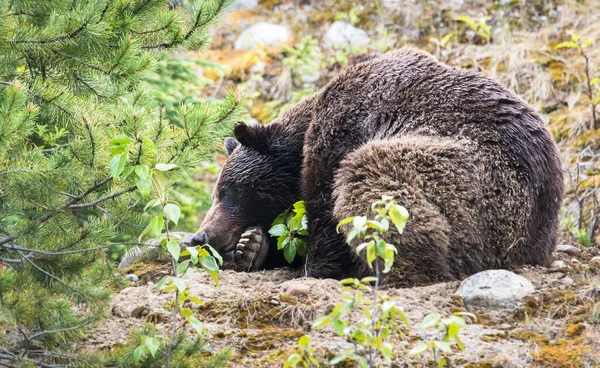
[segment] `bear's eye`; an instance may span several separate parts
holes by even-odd
[[[224,205],[229,205],[231,201],[231,190],[227,188],[224,187],[220,189],[219,194],[219,198],[220,202]]]

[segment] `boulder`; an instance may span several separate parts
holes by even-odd
[[[365,31],[355,27],[344,21],[336,21],[328,29],[324,37],[325,45],[331,48],[358,47],[365,46],[370,42],[370,38]]]
[[[251,50],[259,48],[261,46],[275,46],[285,42],[291,38],[291,32],[287,27],[280,25],[264,22],[260,22],[243,31],[235,42],[235,50]]]
[[[473,275],[463,281],[455,294],[461,297],[468,310],[487,308],[485,309],[495,309],[510,308],[518,305],[523,298],[533,293],[535,289],[532,283],[525,278],[512,272],[505,270],[488,270]]]

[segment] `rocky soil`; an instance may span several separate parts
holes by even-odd
[[[596,250],[568,247],[569,253],[557,252],[552,268],[537,267],[514,270],[521,276],[530,281],[534,289],[532,294],[523,297],[519,293],[497,305],[493,302],[481,305],[464,293],[462,298],[455,295],[461,281],[404,289],[384,288],[383,292],[403,307],[413,328],[406,339],[395,342],[395,366],[427,366],[428,356],[415,360],[407,357],[406,352],[418,342],[434,339],[433,334],[418,331],[418,324],[426,314],[435,311],[447,316],[456,311],[472,310],[479,319],[468,325],[461,335],[466,348],[464,352],[457,351],[451,357],[452,367],[600,367],[600,259]],[[195,315],[204,322],[210,336],[210,348],[216,350],[231,346],[234,353],[231,367],[281,367],[285,358],[296,351],[298,338],[306,334],[310,336],[320,361],[324,362],[349,346],[348,342],[337,336],[331,328],[310,329],[313,320],[328,313],[341,300],[342,292],[339,280],[296,278],[297,270],[285,269],[247,273],[225,269],[220,276],[221,284],[218,288],[206,273],[194,270],[185,276],[191,295],[201,298],[202,304],[193,307]],[[166,306],[174,295],[156,291],[156,282],[167,273],[168,267],[160,263],[137,263],[123,271],[137,279],[115,296],[112,305],[112,317],[96,328],[90,338],[82,343],[84,349],[109,349],[121,345],[135,328],[150,322],[167,329],[170,323],[170,313]],[[498,300],[507,297],[498,295]]]

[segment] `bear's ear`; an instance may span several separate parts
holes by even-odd
[[[264,126],[250,126],[242,122],[238,122],[234,128],[234,135],[241,145],[252,148],[262,153],[269,153],[269,133]]]
[[[231,154],[240,144],[238,141],[231,137],[226,137],[224,141],[224,145],[226,149],[227,153],[227,156],[231,155]]]

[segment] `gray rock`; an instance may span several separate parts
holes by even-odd
[[[510,308],[516,306],[524,297],[533,293],[535,289],[532,283],[523,277],[506,270],[488,270],[473,275],[463,281],[455,294],[461,297],[467,309],[489,308],[493,309],[498,308]]]
[[[130,282],[135,282],[139,281],[139,277],[137,275],[133,274],[127,274],[126,277]]]
[[[329,28],[324,36],[325,45],[331,48],[344,48],[349,46],[356,47],[366,46],[370,42],[370,38],[365,31],[355,27],[344,21],[335,21]]]
[[[275,46],[285,42],[291,38],[291,32],[287,27],[280,25],[264,22],[259,22],[242,32],[242,33],[235,42],[235,50],[251,50],[259,48],[259,46]]]
[[[258,5],[258,0],[236,0],[228,9],[229,11],[233,11],[247,9],[253,9],[257,7]]]
[[[600,256],[596,256],[594,257],[589,261],[594,262],[600,262]]]
[[[565,262],[561,260],[555,260],[557,261],[553,261],[550,268],[561,269],[565,267]]]
[[[581,253],[581,249],[575,246],[567,244],[561,244],[557,246],[555,250],[557,252],[561,252],[566,253],[572,256],[579,256]]]
[[[569,277],[565,277],[560,280],[560,281],[562,284],[568,286],[573,284],[574,282],[575,281],[571,278]]]
[[[300,298],[304,298],[309,296],[310,290],[310,286],[304,284],[300,282],[295,282],[288,286],[288,287],[286,291],[287,294]]]
[[[134,264],[140,262],[147,262],[158,261],[160,257],[159,251],[160,239],[152,239],[147,241],[145,246],[137,246],[128,250],[118,266],[119,269],[123,269],[129,267]],[[180,242],[181,249],[191,245],[190,240],[193,235],[192,233],[176,232],[171,232],[170,234],[172,238]]]

